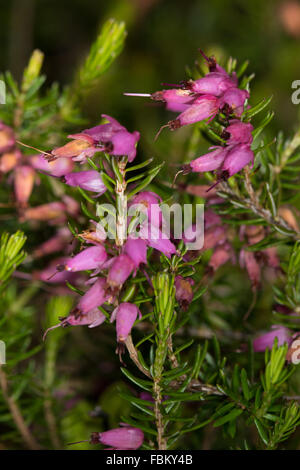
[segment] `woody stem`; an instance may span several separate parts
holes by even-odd
[[[117,165],[114,165],[114,169],[117,180],[116,189],[116,202],[117,210],[116,233],[116,245],[120,247],[124,244],[127,234],[127,197],[125,193],[126,188],[125,171],[127,160],[124,158],[118,161]]]

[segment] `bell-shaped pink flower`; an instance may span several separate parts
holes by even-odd
[[[85,170],[87,171],[82,171],[69,173],[64,175],[63,180],[67,185],[75,187],[78,186],[83,189],[86,190],[98,193],[99,196],[103,194],[107,189],[101,178],[100,174],[95,170]]]
[[[222,171],[221,178],[228,178],[232,176],[238,172],[243,168],[250,163],[254,161],[254,154],[250,147],[250,145],[246,144],[237,144],[227,152],[224,162],[221,169]]]
[[[104,278],[98,278],[94,284],[90,288],[81,298],[77,306],[77,310],[84,314],[100,306],[108,299],[108,295],[106,291],[106,282]]]
[[[104,246],[100,245],[98,246],[88,247],[76,255],[72,258],[68,259],[64,266],[67,271],[75,272],[87,270],[98,269],[103,265],[107,258],[107,254],[105,250]]]
[[[128,238],[124,246],[124,253],[128,255],[134,263],[136,269],[138,268],[140,264],[146,264],[147,262],[147,244],[145,240],[138,238],[136,239],[132,238]]]
[[[110,267],[108,274],[107,281],[110,287],[119,287],[123,285],[123,284],[128,278],[135,268],[135,264],[133,260],[126,254],[121,254],[114,259]]]
[[[286,343],[290,344],[292,337],[290,330],[285,327],[279,326],[274,325],[271,331],[260,336],[256,338],[253,342],[253,347],[254,351],[258,352],[263,351],[267,348],[271,349],[274,343],[275,338],[279,339],[278,340],[278,347]]]
[[[238,88],[230,88],[221,96],[220,101],[220,109],[223,109],[226,105],[228,109],[233,111],[236,116],[240,117],[242,114],[244,110],[244,106],[246,99],[248,99],[250,95],[248,91],[246,90],[242,90]]]
[[[113,449],[124,450],[135,450],[139,448],[143,444],[144,438],[144,434],[139,428],[135,428],[127,425],[123,425],[122,427],[99,433],[96,432],[91,434],[91,443],[96,444],[101,443],[108,446]]]
[[[68,158],[60,158],[49,163],[42,153],[41,155],[34,155],[30,157],[30,163],[32,167],[39,171],[44,172],[52,176],[60,177],[69,173],[73,171],[74,164],[72,160]]]
[[[230,135],[227,141],[228,144],[234,144],[238,143],[251,144],[253,140],[252,132],[253,130],[253,126],[249,123],[242,122],[238,120],[231,120],[230,125],[226,128],[225,133]]]
[[[76,161],[85,161],[87,157],[91,157],[95,154],[97,150],[95,146],[96,142],[89,136],[82,133],[82,134],[69,135],[68,137],[74,139],[73,141],[69,142],[63,146],[53,149],[51,153],[52,157],[46,159],[50,162],[62,157],[65,158],[72,158]]]
[[[235,86],[234,81],[225,73],[216,72],[212,72],[201,78],[197,80],[188,82],[188,87],[192,92],[202,94],[210,94],[216,96],[220,96],[229,89]]]
[[[206,154],[205,154],[190,162],[190,167],[193,172],[203,172],[216,170],[221,168],[228,152],[228,148],[224,147],[217,147],[216,149]]]
[[[22,165],[17,167],[15,171],[14,178],[14,187],[16,199],[19,205],[22,207],[26,206],[33,189],[34,183],[35,173],[34,169],[30,166],[26,165]]]
[[[60,157],[70,157],[77,161],[84,162],[86,158],[92,156],[99,151],[104,151],[115,156],[128,156],[128,161],[132,162],[136,155],[136,146],[140,136],[139,132],[135,131],[132,133],[128,132],[127,129],[110,116],[104,114],[101,116],[110,122],[94,127],[77,134],[70,135],[68,136],[74,140],[62,147],[53,150],[52,153],[54,159]]]
[[[150,224],[143,224],[140,229],[139,236],[146,241],[147,245],[158,250],[163,253],[168,257],[172,254],[176,253],[176,248],[174,244],[170,240],[159,228],[154,225]]]
[[[176,112],[182,112],[186,110],[192,103],[195,99],[195,96],[191,92],[191,91],[187,89],[175,88],[176,89],[171,89],[159,91],[152,94],[151,98],[156,101],[162,101],[166,103],[166,109]]]
[[[137,316],[141,317],[140,311],[136,305],[128,302],[125,302],[120,304],[114,311],[111,317],[111,322],[116,319],[116,327],[117,339],[118,343],[124,343],[131,331],[133,325],[137,318]]]
[[[59,327],[74,326],[83,326],[88,325],[89,328],[93,328],[100,325],[104,322],[106,318],[104,314],[100,312],[98,308],[96,308],[84,314],[76,312],[71,313],[66,317],[61,317],[59,323],[53,326],[48,328],[43,335],[43,340],[47,336],[48,332]]]
[[[169,122],[168,125],[172,131],[173,130],[183,126],[191,124],[202,121],[206,119],[213,119],[216,115],[218,111],[219,107],[219,99],[211,94],[207,94],[199,97],[195,99],[193,103],[174,120]]]

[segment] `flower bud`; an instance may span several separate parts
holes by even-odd
[[[84,314],[102,305],[108,298],[105,287],[106,287],[106,281],[102,278],[98,278],[92,286],[81,298],[77,306],[77,310]]]

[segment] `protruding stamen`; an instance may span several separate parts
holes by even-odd
[[[158,138],[160,134],[164,128],[169,127],[169,124],[165,124],[167,125],[163,125],[159,130],[155,136],[154,140],[155,142]]]
[[[147,93],[136,93],[126,92],[124,93],[123,94],[123,95],[128,96],[146,97],[151,97],[151,94]]]

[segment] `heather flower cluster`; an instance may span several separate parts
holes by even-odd
[[[0,171],[5,185],[13,185],[14,199],[2,205],[6,211],[12,206],[13,217],[34,235],[29,241],[29,253],[25,261],[22,238],[18,232],[15,237],[3,236],[0,241],[0,291],[4,291],[9,275],[28,286],[18,300],[25,319],[31,315],[26,299],[44,290],[38,305],[50,295],[43,326],[46,373],[39,391],[44,400],[43,410],[54,448],[59,448],[58,423],[53,415],[52,402],[56,396],[70,396],[65,381],[54,375],[55,362],[62,359],[58,352],[66,328],[79,338],[74,375],[80,373],[81,349],[87,347],[86,361],[94,354],[93,341],[104,344],[96,364],[104,374],[88,393],[98,393],[108,374],[119,369],[133,386],[118,390],[122,411],[120,417],[112,419],[104,401],[89,412],[83,407],[83,415],[98,419],[99,426],[80,428],[86,443],[104,446],[104,450],[171,449],[178,440],[210,423],[216,428],[221,425],[225,436],[234,439],[241,420],[257,429],[266,448],[275,448],[300,420],[300,407],[284,403],[289,378],[300,360],[299,296],[300,282],[300,255],[299,228],[292,204],[296,196],[284,193],[295,187],[296,181],[281,187],[279,175],[289,163],[290,155],[294,164],[300,157],[293,154],[300,145],[299,135],[285,145],[280,138],[273,155],[270,142],[253,148],[253,140],[269,122],[273,113],[268,113],[254,129],[250,119],[268,105],[261,102],[250,108],[249,77],[244,76],[244,65],[236,71],[236,61],[229,61],[226,70],[201,51],[209,71],[196,77],[151,94],[124,93],[143,96],[162,103],[178,116],[161,127],[157,135],[165,128],[178,133],[183,126],[196,126],[191,141],[187,140],[190,163],[181,166],[172,183],[163,174],[155,181],[163,165],[150,166],[153,159],[137,161],[140,132],[128,130],[113,117],[102,113],[99,125],[70,134],[72,118],[65,127],[60,123],[47,140],[36,138],[33,143],[44,151],[20,141],[26,135],[12,116],[13,128],[0,121]],[[193,158],[202,134],[214,143],[206,154]],[[116,361],[102,361],[102,353],[111,353],[110,331],[115,338]],[[39,448],[39,443],[32,440],[31,430],[22,419],[21,434],[25,431],[29,448]],[[255,154],[258,160],[257,171],[244,171],[245,178],[237,177],[227,181],[246,167],[253,167]],[[260,315],[259,331],[253,329],[253,310]],[[265,311],[274,317],[273,326],[262,322]],[[3,302],[10,312],[9,300],[16,294],[13,287]],[[26,80],[19,101],[26,108]],[[107,49],[101,46],[93,49],[91,63],[96,64],[94,54]],[[72,410],[80,392],[66,403]],[[61,141],[62,131],[67,128],[68,141]],[[179,173],[189,176],[179,182],[176,178]],[[0,390],[3,385],[2,367],[0,367]],[[52,120],[60,118],[56,107]],[[202,174],[198,185],[194,173]],[[182,132],[183,139],[189,139],[189,133]],[[10,386],[4,385],[4,399]],[[131,405],[123,410],[123,400]],[[267,284],[267,299],[262,297]],[[24,261],[25,269],[16,268]],[[28,354],[24,348],[21,361]],[[67,94],[60,102],[67,103]],[[86,373],[93,377],[94,369]]]
[[[210,122],[215,119],[219,120],[223,126],[223,130],[219,136],[221,145],[210,148],[210,152],[192,161],[183,167],[184,173],[214,171],[218,182],[229,178],[240,171],[249,164],[254,162],[254,154],[251,148],[253,126],[248,122],[243,122],[243,113],[247,108],[247,103],[250,96],[248,90],[238,88],[238,81],[235,71],[230,75],[219,65],[213,57],[208,58],[201,50],[210,71],[202,78],[183,82],[175,88],[156,92],[151,95],[140,94],[140,96],[149,96],[154,100],[164,102],[168,110],[180,113],[177,117],[161,128],[168,127],[173,131],[184,126],[197,123],[206,120]],[[125,93],[129,95],[139,95],[134,93]]]

